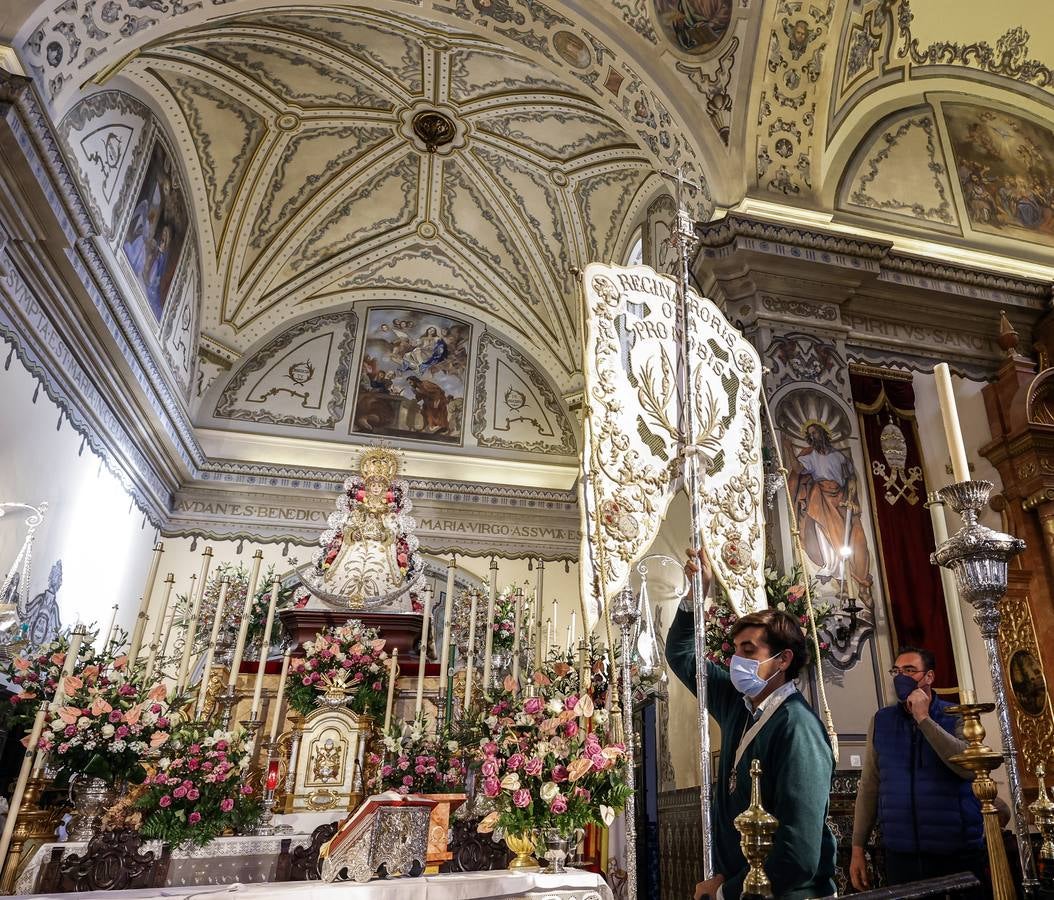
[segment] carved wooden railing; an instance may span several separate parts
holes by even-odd
[[[99,833],[90,841],[83,855],[65,854],[65,847],[56,847],[52,849],[50,858],[41,869],[36,888],[36,893],[80,892],[102,890],[120,890],[138,888],[160,888],[166,883],[171,855],[170,845],[163,845],[160,855],[151,852],[141,852],[142,840],[138,833],[128,830]]]

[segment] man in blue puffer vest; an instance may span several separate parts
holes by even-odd
[[[948,761],[966,745],[956,734],[961,720],[947,713],[950,704],[933,695],[934,657],[930,651],[914,647],[901,648],[892,671],[898,703],[880,709],[873,719],[856,803],[850,876],[853,886],[860,891],[869,888],[864,850],[877,817],[885,851],[887,884],[897,884],[971,870],[984,882],[987,859],[979,801],[973,796],[970,773]]]

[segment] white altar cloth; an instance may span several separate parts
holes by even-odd
[[[189,886],[120,891],[103,891],[72,894],[32,895],[33,900],[48,897],[58,900],[148,900],[167,897],[176,900],[408,900],[497,900],[501,898],[529,898],[533,900],[614,900],[611,891],[600,876],[591,872],[569,869],[564,875],[546,875],[537,870],[512,872],[508,870],[377,880],[362,885],[349,882],[327,884],[320,882],[288,882],[264,884],[233,884],[225,886]]]

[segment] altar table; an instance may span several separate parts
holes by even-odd
[[[364,884],[341,882],[330,884],[319,882],[289,882],[265,884],[233,884],[225,886],[189,886],[119,891],[104,891],[69,894],[32,895],[32,900],[49,897],[59,900],[150,900],[167,897],[176,900],[408,900],[497,900],[502,897],[517,900],[613,900],[613,895],[601,876],[587,871],[569,869],[564,875],[546,875],[537,870],[512,872],[507,870],[377,880]]]

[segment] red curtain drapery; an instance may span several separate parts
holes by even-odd
[[[930,513],[925,504],[927,494],[915,416],[915,400],[912,382],[899,378],[856,373],[851,374],[852,395],[858,412],[867,468],[865,476],[869,484],[895,651],[898,646],[912,645],[930,649],[936,658],[936,686],[949,687],[955,684],[955,668],[942,584],[938,567],[930,563],[934,542]],[[899,449],[907,451],[903,467],[894,471]],[[891,423],[903,434],[903,447],[893,429],[886,431],[885,448],[882,435]]]

